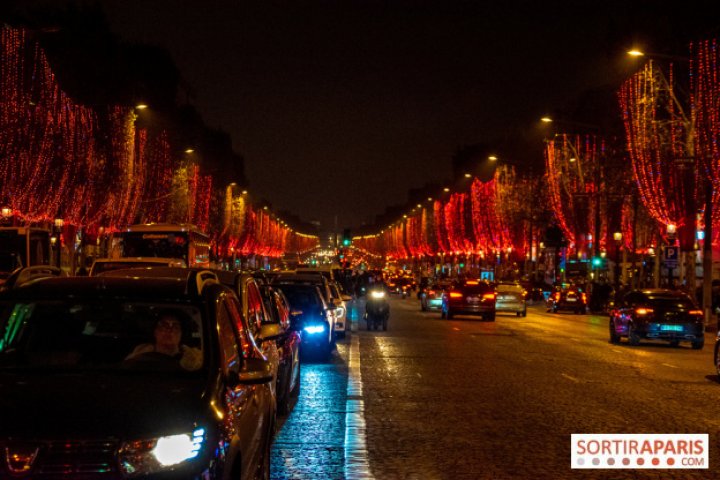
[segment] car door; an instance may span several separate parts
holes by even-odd
[[[268,402],[272,402],[269,384],[259,385],[241,385],[234,389],[231,395],[231,408],[229,413],[232,417],[233,428],[237,435],[233,440],[239,443],[241,451],[243,478],[251,478],[263,452],[263,448],[268,432],[269,413]],[[222,367],[228,370],[233,368],[233,362],[242,363],[245,359],[262,356],[249,333],[247,323],[240,313],[240,306],[238,300],[232,295],[223,295],[218,303],[218,334],[221,340],[221,352],[223,359]]]

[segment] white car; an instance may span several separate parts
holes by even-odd
[[[514,313],[519,317],[524,317],[527,315],[526,296],[526,291],[521,285],[513,283],[500,283],[496,285],[496,312],[507,312]]]

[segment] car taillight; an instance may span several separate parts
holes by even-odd
[[[449,294],[451,298],[462,298],[462,293],[458,292],[450,292],[450,294]]]
[[[495,300],[496,295],[494,294],[496,293],[487,293],[489,294],[484,294],[482,298],[484,299],[482,300]]]
[[[433,296],[435,295],[435,291],[432,290],[428,291],[428,293],[429,295]]]
[[[691,315],[697,315],[701,316],[703,315],[703,311],[701,310],[690,310],[688,313]]]
[[[582,293],[582,298],[583,302],[586,302],[587,301],[586,294],[584,293]]]
[[[635,309],[635,313],[638,315],[645,315],[653,313],[653,309],[649,308],[641,308],[643,307]]]
[[[560,296],[561,296],[559,292],[554,295],[555,300],[558,301],[560,300]]]

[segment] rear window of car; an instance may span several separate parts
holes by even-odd
[[[285,295],[289,303],[291,308],[303,311],[308,310],[319,310],[322,306],[321,301],[318,295],[316,287],[303,286],[299,285],[280,285],[279,288]]]
[[[119,261],[117,262],[97,262],[92,267],[92,275],[95,276],[101,273],[118,270],[138,268],[157,267],[168,266],[167,264],[155,262],[125,262]]]
[[[659,308],[670,308],[687,309],[691,309],[695,308],[695,304],[691,299],[686,297],[668,296],[647,296],[648,299],[651,306],[655,306]]]
[[[461,287],[462,291],[468,294],[478,294],[485,293],[492,290],[492,286],[485,284],[481,283],[476,285],[465,285]]]

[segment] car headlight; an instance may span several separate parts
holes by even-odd
[[[124,474],[130,476],[145,475],[165,470],[170,470],[179,465],[198,456],[205,438],[205,429],[197,428],[191,433],[165,436],[152,439],[127,442],[123,443],[119,452],[121,469]]]
[[[380,299],[385,297],[385,292],[383,291],[372,291],[371,294],[372,298]]]
[[[317,334],[321,333],[325,330],[325,326],[323,325],[308,325],[303,328],[304,332],[308,333],[309,334]]]

